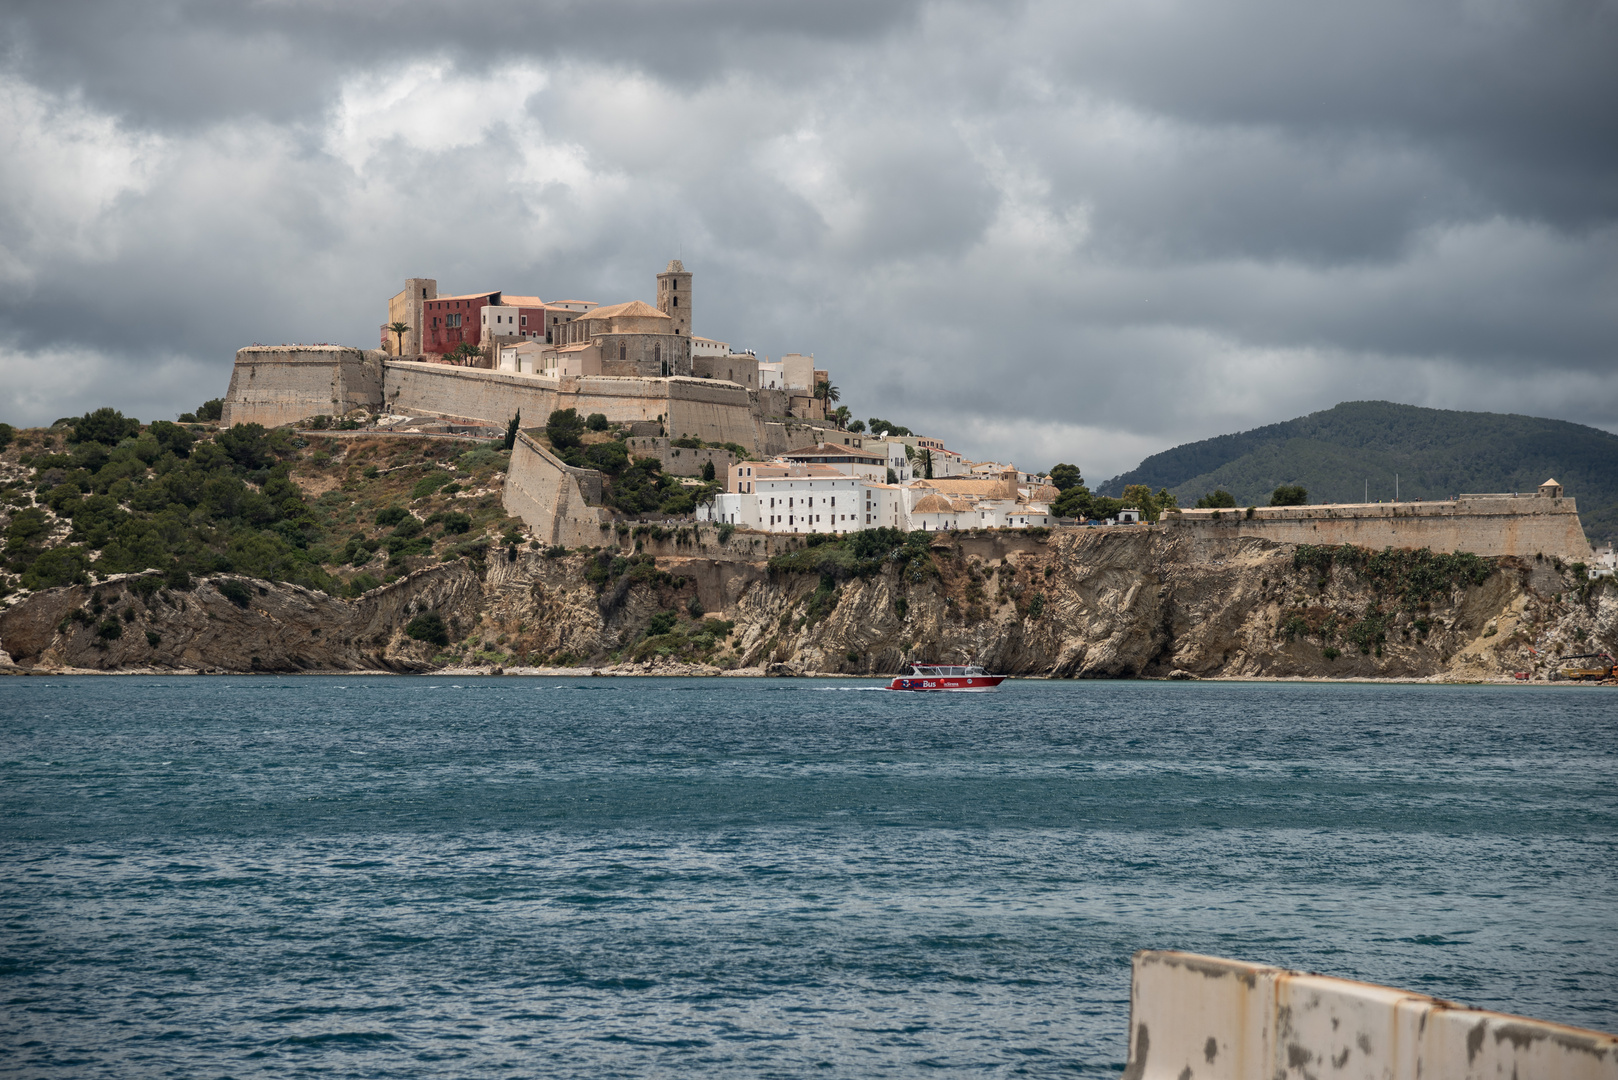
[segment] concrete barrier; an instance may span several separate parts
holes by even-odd
[[[1124,1080],[1618,1080],[1618,1036],[1461,1006],[1424,995],[1355,981],[1182,952],[1141,951],[1133,962],[1129,1058]]]

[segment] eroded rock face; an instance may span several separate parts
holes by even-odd
[[[37,594],[0,612],[0,648],[23,670],[423,671],[442,660],[440,646],[411,640],[403,629],[417,613],[437,611],[457,640],[472,642],[459,661],[493,667],[519,657],[550,657],[601,668],[642,639],[652,616],[697,602],[708,613],[735,622],[731,638],[708,662],[779,674],[834,672],[874,675],[896,671],[907,657],[944,661],[974,658],[990,669],[1016,675],[1070,677],[1498,677],[1522,670],[1543,678],[1558,654],[1614,650],[1618,637],[1618,589],[1604,583],[1585,586],[1544,560],[1492,559],[1481,582],[1456,581],[1414,603],[1347,569],[1298,568],[1293,546],[1249,538],[1206,540],[1150,529],[1091,530],[1035,535],[939,536],[925,565],[841,581],[774,572],[747,548],[660,549],[654,575],[591,583],[586,556],[547,557],[492,547],[483,567],[463,560],[424,570],[349,602],[293,586],[219,576],[183,591],[143,587],[133,577]],[[627,670],[701,670],[654,657]]]

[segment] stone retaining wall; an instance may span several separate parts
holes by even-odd
[[[1252,536],[1284,543],[1328,545],[1351,544],[1375,550],[1386,548],[1429,548],[1440,552],[1463,551],[1485,556],[1558,557],[1571,561],[1589,561],[1593,556],[1577,512],[1575,499],[1526,495],[1515,497],[1462,497],[1458,500],[1428,503],[1358,504],[1255,508],[1249,518],[1247,509],[1223,509],[1216,520],[1208,509],[1163,514],[1162,525],[1199,534]]]
[[[508,513],[522,519],[542,543],[572,547],[604,545],[613,541],[614,533],[607,527],[611,520],[610,512],[589,503],[601,500],[601,474],[592,470],[579,469],[566,465],[524,433],[518,433],[502,494],[502,502]]]

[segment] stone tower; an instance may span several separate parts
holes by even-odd
[[[657,276],[657,308],[673,319],[673,333],[689,339],[692,332],[692,299],[691,288],[692,274],[684,269],[682,262],[676,259],[670,261],[665,271]]]
[[[391,355],[412,355],[420,353],[424,323],[425,302],[437,298],[436,280],[428,278],[408,278],[402,291],[389,300],[388,323],[383,326],[383,348]],[[404,322],[411,329],[401,337],[393,334],[387,328],[395,322]]]

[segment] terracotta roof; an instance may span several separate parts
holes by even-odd
[[[486,300],[491,296],[498,294],[498,289],[476,293],[434,297],[428,298],[427,302],[444,301],[477,300]]]
[[[1048,503],[1058,499],[1062,493],[1059,489],[1052,485],[1046,484],[1034,488],[1031,492],[1029,497],[1031,501]]]
[[[794,450],[778,455],[784,458],[791,458],[801,456],[839,456],[864,458],[875,461],[886,461],[886,455],[878,454],[858,448],[841,444],[830,444],[823,443]]]
[[[939,495],[930,493],[921,497],[912,508],[911,513],[948,513],[955,512],[956,508],[950,501]]]
[[[502,306],[525,307],[543,307],[544,303],[538,296],[522,296],[502,294]]]
[[[1015,483],[1005,477],[981,478],[952,477],[917,481],[918,484],[952,496],[969,496],[983,498],[1017,500],[1018,493]]]
[[[598,307],[582,315],[581,319],[595,320],[619,317],[630,317],[672,319],[669,315],[641,301],[636,300],[607,307]]]

